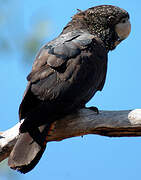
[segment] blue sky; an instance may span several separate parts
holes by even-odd
[[[41,41],[45,42],[55,38],[60,33],[62,29],[76,12],[77,8],[84,10],[90,7],[102,4],[110,4],[118,6],[125,9],[129,12],[132,28],[130,36],[113,51],[109,53],[108,72],[106,82],[102,92],[98,92],[92,100],[88,104],[88,106],[96,106],[102,110],[122,110],[139,108],[141,107],[140,100],[141,85],[140,81],[141,73],[141,62],[140,43],[141,37],[140,33],[141,23],[141,1],[137,0],[132,1],[126,0],[99,0],[95,1],[89,0],[73,0],[69,1],[63,0],[58,1],[52,0],[40,0],[35,1],[31,0],[25,0],[21,3],[16,0],[15,0],[10,4],[18,10],[19,17],[14,11],[8,11],[13,18],[8,23],[11,25],[9,30],[6,29],[4,35],[6,34],[9,38],[9,43],[17,36],[20,40],[20,35],[29,30],[33,23],[32,20],[32,16],[38,14],[37,19],[40,16],[49,22],[48,35]],[[41,160],[35,169],[26,175],[19,174],[17,179],[24,180],[38,179],[61,180],[66,180],[79,179],[83,180],[87,179],[106,180],[123,180],[140,179],[140,173],[141,169],[140,165],[141,159],[140,155],[141,144],[140,137],[136,138],[113,138],[103,137],[96,135],[86,135],[88,136],[67,139],[60,142],[53,142],[49,143],[45,152]],[[24,64],[23,66],[19,60],[21,55],[18,47],[13,49],[14,53],[10,56],[7,54],[2,54],[0,62],[0,81],[1,85],[0,92],[0,101],[1,131],[11,127],[18,122],[18,107],[20,103],[27,83],[26,78],[31,69],[31,66]],[[0,176],[0,180],[7,180],[12,179],[12,177],[1,172]],[[12,170],[8,172],[10,174]]]

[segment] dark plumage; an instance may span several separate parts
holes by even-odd
[[[43,46],[36,58],[31,71],[27,78],[29,82],[19,109],[19,116],[20,120],[24,119],[24,120],[20,127],[20,133],[19,138],[13,150],[10,155],[8,163],[11,168],[16,169],[22,173],[26,173],[32,169],[33,169],[41,157],[45,149],[46,145],[48,132],[52,123],[56,120],[85,106],[85,105],[94,95],[99,90],[101,91],[104,85],[107,71],[107,55],[109,51],[114,49],[116,45],[128,36],[130,32],[129,14],[123,9],[117,7],[106,5],[91,8],[85,11],[81,11],[73,16],[72,20],[68,23],[61,33],[57,38]],[[43,126],[39,129],[42,124]]]

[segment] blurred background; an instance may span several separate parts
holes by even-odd
[[[118,46],[114,51],[109,53],[109,58],[108,71],[106,83],[102,92],[98,92],[92,100],[88,104],[88,106],[96,106],[102,110],[121,110],[141,108],[141,84],[140,80],[141,76],[141,57],[140,48],[141,34],[140,30],[141,26],[141,1],[137,0],[132,1],[126,0],[86,0],[73,0],[69,1],[63,0],[58,1],[52,0],[26,0],[22,1],[16,0],[0,0],[0,85],[0,131],[6,130],[14,125],[18,122],[18,108],[22,98],[27,83],[26,78],[31,69],[32,64],[36,54],[41,46],[47,42],[58,36],[62,29],[76,12],[76,8],[84,10],[90,7],[102,4],[112,4],[124,8],[129,12],[132,26],[132,31],[129,37]],[[30,180],[47,179],[52,180],[93,179],[100,180],[104,179],[113,180],[125,180],[140,179],[141,173],[141,157],[139,156],[141,148],[141,138],[113,138],[103,137],[96,135],[87,135],[87,136],[68,139],[60,142],[54,142],[48,143],[48,147],[39,163],[34,170],[25,175],[19,173],[9,169],[6,160],[0,164],[0,180]]]

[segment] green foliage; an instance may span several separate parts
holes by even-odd
[[[19,58],[27,63],[27,62],[31,63],[37,51],[41,45],[43,40],[47,37],[48,31],[48,22],[47,17],[43,16],[41,16],[40,12],[36,12],[32,13],[32,16],[30,16],[25,12],[24,5],[24,1],[15,0],[9,1],[11,0],[0,0],[0,5],[1,3],[0,10],[0,53],[3,54],[9,55],[14,54],[18,54]]]

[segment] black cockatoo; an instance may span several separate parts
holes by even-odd
[[[129,14],[123,9],[110,5],[102,5],[90,8],[84,11],[79,11],[65,27],[61,33],[57,38],[46,44],[42,47],[37,56],[33,65],[31,73],[27,76],[28,84],[24,96],[19,109],[19,119],[23,121],[20,127],[20,132],[19,137],[9,157],[8,163],[10,167],[24,173],[26,173],[33,169],[40,159],[46,147],[46,144],[48,140],[48,133],[53,122],[65,116],[66,115],[85,107],[86,103],[93,97],[95,93],[103,88],[105,81],[107,69],[107,55],[109,51],[114,49],[117,45],[129,35],[131,27],[129,20]]]

